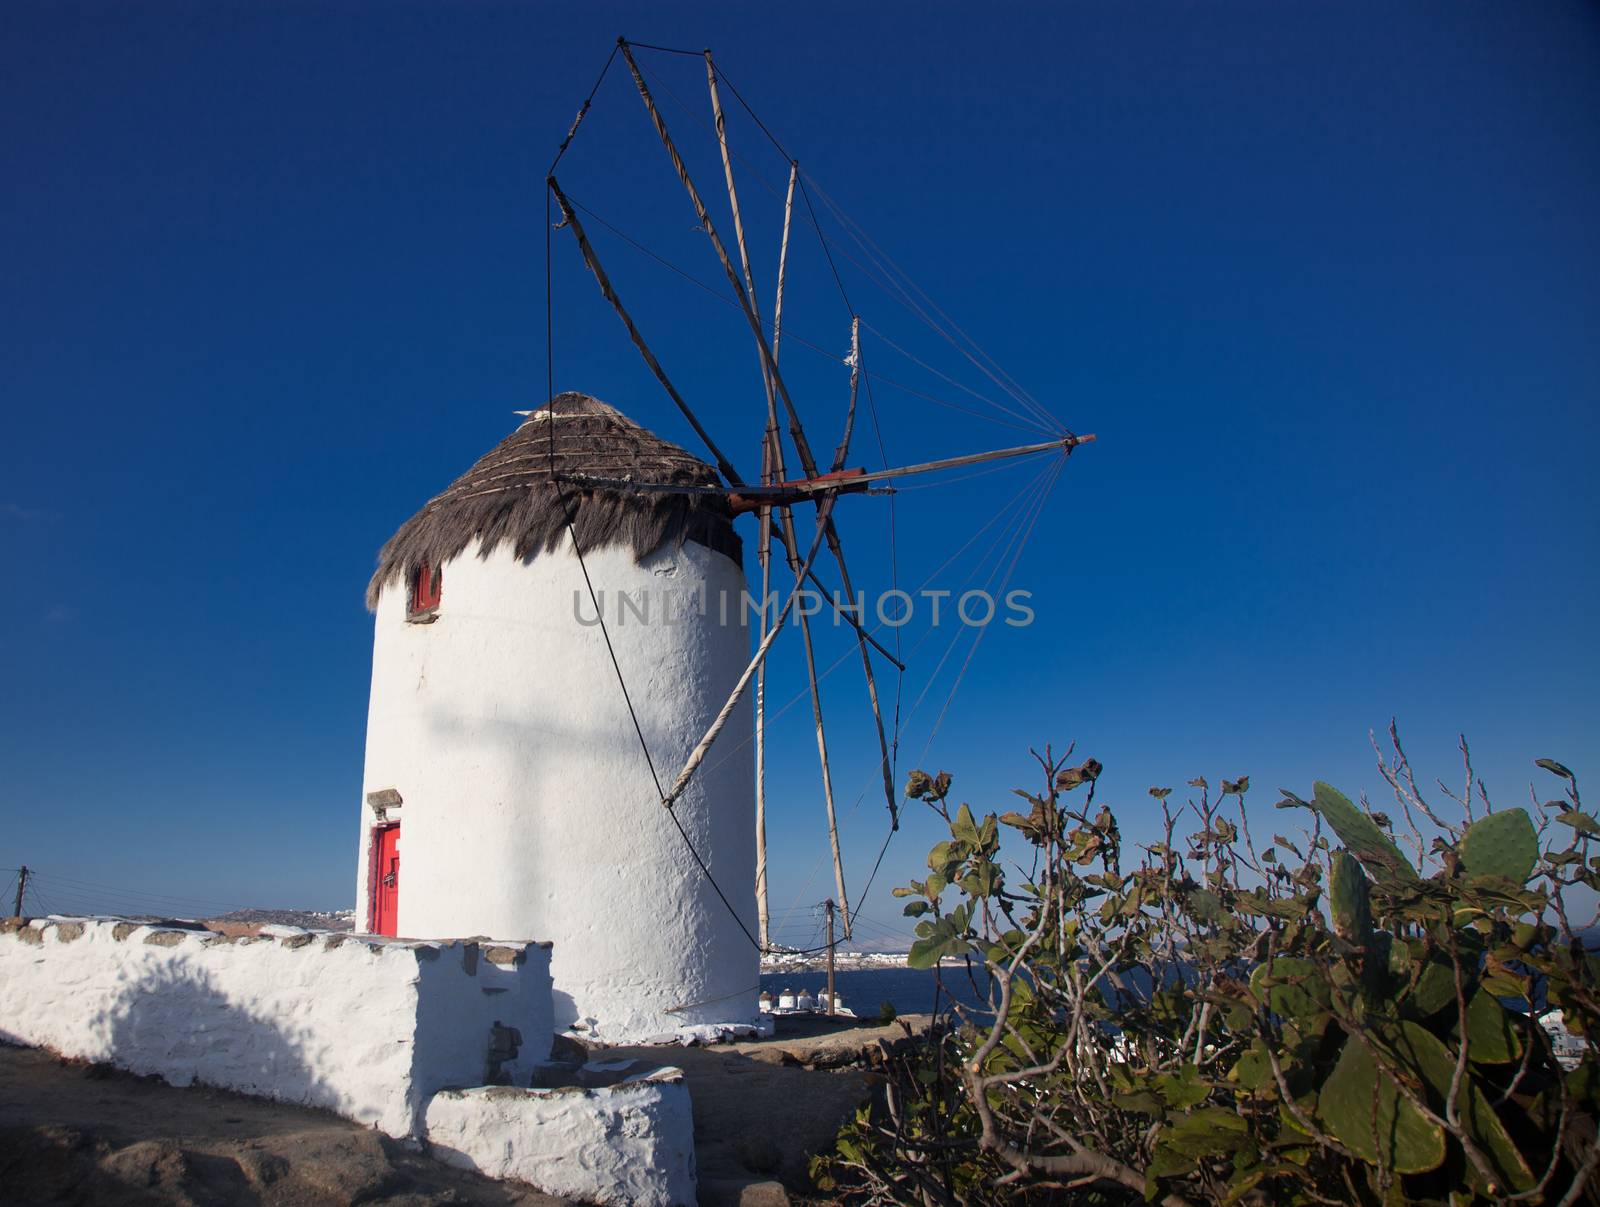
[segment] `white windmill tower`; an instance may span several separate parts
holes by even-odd
[[[430,938],[472,936],[552,940],[558,1024],[596,1018],[605,1038],[639,1038],[695,1023],[754,1021],[758,975],[753,898],[730,910],[687,854],[679,825],[708,864],[746,868],[754,864],[754,795],[748,712],[735,717],[731,754],[708,769],[672,809],[640,809],[641,735],[656,758],[682,762],[712,722],[749,658],[739,546],[723,494],[640,493],[568,487],[549,472],[714,488],[715,471],[590,397],[565,393],[540,410],[405,524],[385,546],[368,594],[376,624],[357,885],[358,930]],[[611,657],[635,693],[626,701],[617,690]],[[613,623],[597,625],[588,580]]]

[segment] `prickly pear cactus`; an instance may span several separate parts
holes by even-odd
[[[1348,849],[1356,856],[1375,879],[1416,881],[1418,875],[1408,859],[1368,815],[1353,805],[1347,797],[1325,782],[1317,781],[1314,785],[1314,801],[1308,802],[1293,798],[1279,803],[1280,808],[1298,806],[1310,808],[1322,815]]]
[[[1368,946],[1372,934],[1369,883],[1358,860],[1346,851],[1340,850],[1333,858],[1330,898],[1335,933],[1346,942],[1363,948]]]
[[[1470,875],[1496,875],[1520,885],[1531,875],[1538,857],[1537,834],[1526,811],[1516,808],[1486,815],[1468,826],[1462,838],[1459,854],[1461,868]]]
[[[1111,809],[1093,801],[1100,781],[1044,753],[1042,791],[1020,791],[1031,811],[981,815],[949,800],[950,777],[913,776],[909,795],[926,803],[950,834],[929,853],[929,878],[895,890],[921,935],[907,963],[938,971],[962,955],[962,994],[987,991],[987,1009],[962,1006],[924,1040],[884,1059],[885,1097],[863,1108],[812,1168],[829,1200],[849,1204],[959,1202],[986,1207],[1025,1201],[1154,1202],[1231,1206],[1469,1207],[1600,1206],[1600,1161],[1590,1159],[1600,1101],[1600,953],[1567,923],[1562,889],[1600,890],[1600,822],[1582,806],[1572,771],[1547,759],[1539,765],[1566,784],[1564,800],[1447,823],[1397,786],[1417,837],[1415,867],[1388,833],[1389,823],[1323,783],[1282,805],[1314,810],[1324,824],[1252,844],[1245,802],[1248,776],[1225,780],[1216,799],[1203,778],[1190,781],[1198,826],[1183,835],[1157,786],[1166,832],[1131,858]],[[1008,882],[1001,873],[1003,845],[1029,877]],[[1561,1010],[1563,1035],[1551,1035],[1545,1010]]]

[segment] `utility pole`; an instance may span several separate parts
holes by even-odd
[[[827,1007],[826,1014],[830,1017],[835,1016],[835,940],[834,927],[835,903],[831,898],[824,902],[826,913],[827,962]]]
[[[24,865],[20,866],[13,913],[13,917],[22,917],[22,911],[25,887],[29,874],[29,869]],[[831,940],[831,914],[830,916],[830,942]]]

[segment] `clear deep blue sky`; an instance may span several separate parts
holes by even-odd
[[[1465,730],[1500,801],[1524,800],[1539,755],[1596,773],[1597,406],[1600,402],[1600,15],[1588,4],[646,6],[497,4],[10,4],[0,14],[0,398],[0,522],[10,571],[0,601],[0,862],[133,891],[257,904],[349,905],[372,636],[361,593],[383,539],[545,397],[542,173],[616,36],[716,51],[730,78],[839,205],[1062,422],[1101,439],[1075,456],[1049,500],[1011,584],[1034,592],[1035,626],[988,633],[925,759],[922,750],[966,647],[937,667],[952,630],[927,638],[906,685],[904,762],[949,768],[977,807],[1006,808],[1005,789],[1031,778],[1028,745],[1074,741],[1107,765],[1101,792],[1148,838],[1147,786],[1251,774],[1257,810],[1317,777],[1381,796],[1366,735],[1398,714],[1422,770],[1456,778],[1455,734]],[[735,313],[598,229],[595,240],[649,337],[711,428],[752,473],[762,404],[753,348]],[[559,175],[574,197],[714,285],[719,273],[624,75],[613,74]],[[557,385],[605,397],[668,438],[696,447],[557,232]],[[776,724],[773,909],[820,900],[828,885],[808,709],[802,701]],[[898,497],[900,577],[914,586],[1039,472],[1028,466]],[[827,680],[851,881],[862,882],[885,829],[874,773],[857,666]],[[898,462],[1013,443],[1028,435],[878,386],[885,449]],[[703,127],[704,73],[696,60],[645,57],[717,215],[724,197]],[[990,398],[999,392],[845,260],[856,310],[904,348]],[[790,329],[842,354],[848,321],[815,248],[796,236]],[[843,411],[844,371],[796,344],[784,354],[816,444],[832,446]],[[849,499],[839,513],[863,586],[888,586],[887,499]],[[863,914],[902,930],[885,890],[919,868],[932,828],[916,820],[897,838]],[[743,179],[763,291],[771,290],[779,203],[751,174]],[[899,382],[986,410],[868,335],[867,366]],[[737,116],[731,134],[756,169],[781,184],[783,161]],[[950,572],[956,586],[999,550],[1004,518]],[[58,907],[129,900],[57,883]],[[803,685],[792,645],[775,669],[783,699]],[[825,628],[824,664],[850,648]],[[853,460],[879,463],[869,434]],[[808,937],[801,913],[779,935]]]

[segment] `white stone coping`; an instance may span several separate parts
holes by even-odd
[[[256,933],[231,936],[211,929],[202,923],[185,919],[135,920],[116,915],[52,914],[40,917],[0,918],[0,936],[16,932],[23,942],[38,943],[45,931],[55,928],[57,941],[68,944],[83,935],[86,924],[110,924],[114,941],[121,942],[144,931],[143,942],[168,947],[182,941],[181,936],[197,936],[203,946],[280,941],[285,948],[296,949],[321,940],[322,950],[333,950],[349,942],[365,944],[376,954],[385,949],[432,952],[477,947],[485,959],[498,964],[512,964],[533,949],[552,950],[553,942],[542,940],[500,940],[484,936],[431,940],[376,935],[346,930],[316,930],[263,922]],[[178,935],[180,939],[151,939],[151,933]],[[21,934],[25,931],[36,932],[38,936]]]
[[[693,1126],[688,1089],[680,1068],[659,1066],[608,1086],[547,1088],[487,1087],[442,1090],[431,1098],[426,1108],[426,1136],[431,1154],[445,1163],[527,1183],[545,1192],[595,1203],[650,1207],[676,1207],[697,1202]]]

